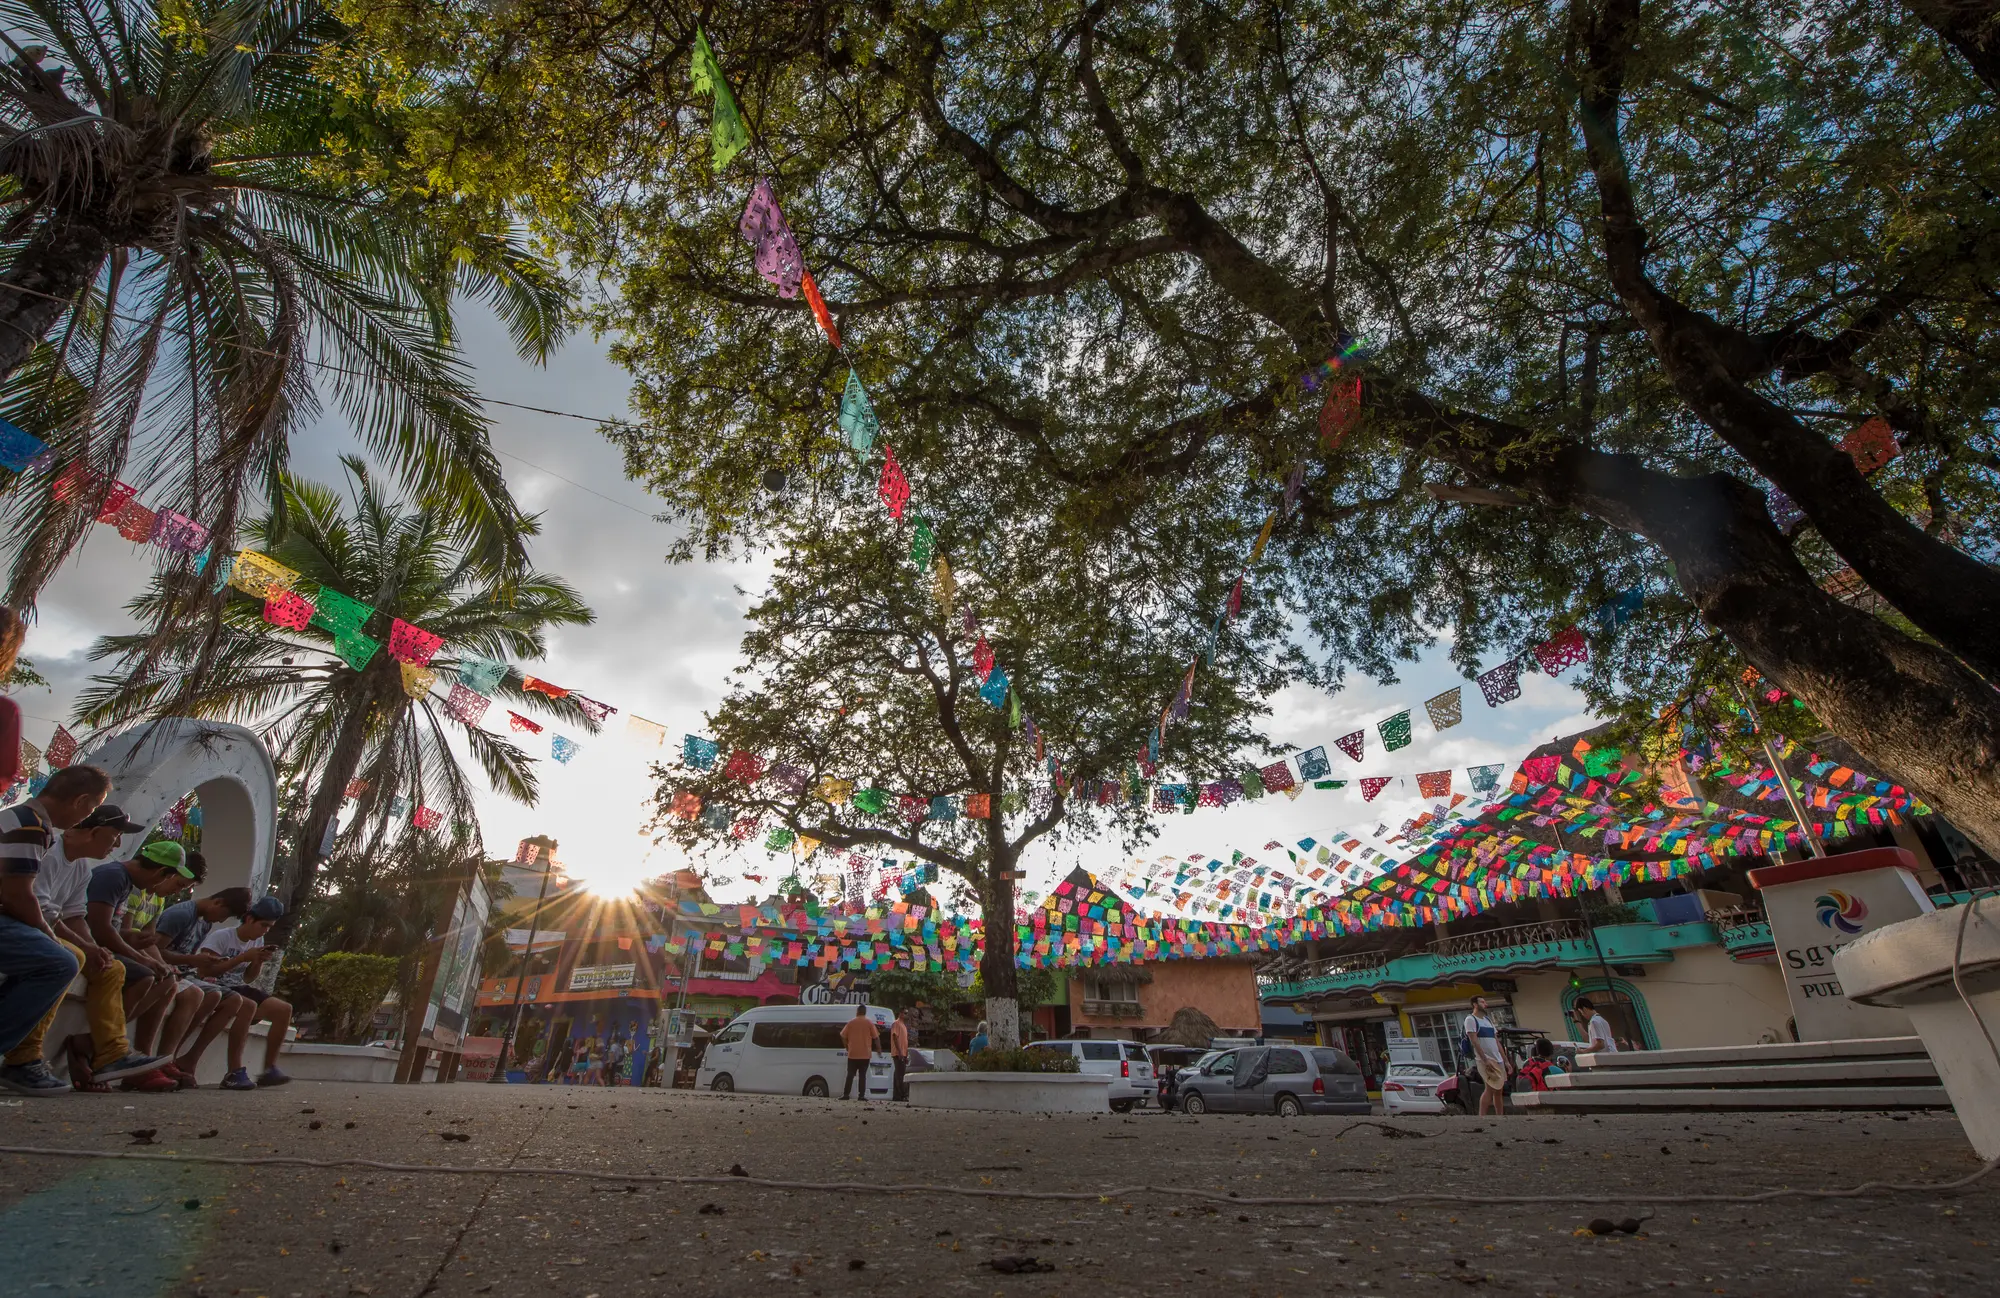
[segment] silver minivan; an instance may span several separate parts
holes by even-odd
[[[1144,1046],[1130,1040],[1042,1040],[1025,1044],[1032,1049],[1062,1050],[1077,1058],[1079,1072],[1111,1075],[1112,1079],[1109,1095],[1110,1108],[1121,1114],[1149,1105],[1156,1097],[1153,1063]]]
[[[1367,1114],[1373,1111],[1359,1067],[1341,1051],[1328,1046],[1292,1045],[1246,1047],[1220,1053],[1180,1078],[1179,1105],[1185,1113],[1273,1113],[1290,1118],[1304,1114]]]

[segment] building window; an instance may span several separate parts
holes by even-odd
[[[1089,979],[1085,984],[1086,999],[1111,1002],[1139,1003],[1136,984],[1121,981],[1115,982],[1096,979]]]
[[[1438,1059],[1450,1070],[1458,1071],[1467,1061],[1464,1033],[1464,1020],[1471,1011],[1468,1007],[1450,1011],[1421,1013],[1412,1011],[1407,1015],[1416,1038],[1437,1042]],[[1488,1018],[1500,1028],[1517,1026],[1511,1005],[1489,1002]]]

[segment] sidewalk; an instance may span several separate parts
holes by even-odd
[[[496,1168],[507,1164],[721,1176],[737,1165],[758,1178],[1088,1191],[1146,1183],[1252,1196],[1440,1191],[1486,1195],[1591,1191],[1591,1201],[1550,1206],[1237,1207],[1139,1194],[1078,1203],[794,1192],[748,1185],[652,1186],[554,1176],[449,1176],[356,1170],[115,1163],[6,1156],[0,1241],[10,1293],[83,1290],[144,1297],[469,1295],[830,1294],[1175,1294],[1210,1290],[1260,1298],[1328,1292],[1614,1294],[1676,1290],[1729,1294],[1978,1293],[1991,1284],[2000,1237],[2000,1174],[1961,1195],[1672,1208],[1649,1207],[1648,1195],[1957,1178],[1978,1166],[1949,1115],[1413,1118],[1356,1126],[1356,1119],[1161,1116],[1024,1118],[797,1099],[634,1090],[470,1085],[403,1087],[303,1083],[253,1094],[75,1096],[0,1108],[0,1144],[248,1156],[275,1154]],[[1641,1235],[1576,1235],[1594,1217],[1647,1216]],[[991,1260],[1033,1256],[1053,1273],[996,1273]],[[156,1143],[135,1147],[128,1132],[150,1128]]]

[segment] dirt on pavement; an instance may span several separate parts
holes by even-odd
[[[1159,1115],[1015,1116],[821,1100],[595,1088],[299,1083],[269,1091],[61,1097],[0,1107],[0,1144],[158,1154],[281,1155],[481,1168],[479,1175],[77,1160],[7,1154],[0,1224],[0,1294],[117,1293],[121,1298],[527,1296],[838,1294],[1112,1295],[1223,1292],[1237,1298],[1337,1293],[1719,1294],[1966,1294],[1991,1292],[2000,1276],[2000,1172],[1963,1192],[1676,1207],[1663,1197],[1962,1178],[1979,1167],[1954,1118],[1947,1114],[1523,1116],[1374,1119]],[[970,1198],[930,1190],[891,1195],[755,1186],[748,1178],[1089,1193],[1082,1202]],[[1465,1202],[1260,1207],[1246,1198],[1415,1193],[1465,1196]],[[533,1167],[724,1178],[705,1186],[583,1179]],[[1490,1205],[1493,1195],[1582,1196],[1539,1206]],[[1590,1222],[1643,1218],[1636,1233],[1590,1234]],[[1209,1191],[1208,1202],[1136,1187]]]

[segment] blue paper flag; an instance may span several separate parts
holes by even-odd
[[[557,735],[552,738],[551,745],[551,756],[559,763],[567,764],[580,749],[580,744],[564,736]]]
[[[1302,782],[1323,778],[1330,773],[1330,764],[1324,746],[1318,746],[1299,755],[1298,760],[1299,776]]]
[[[49,452],[47,444],[4,419],[0,419],[0,466],[15,472],[24,472]]]
[[[685,764],[696,769],[706,770],[714,768],[719,752],[718,745],[713,741],[690,734],[684,737],[683,760]]]
[[[999,708],[1005,705],[1009,686],[1007,675],[1002,669],[996,666],[980,689],[981,697],[994,707]]]

